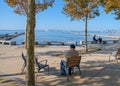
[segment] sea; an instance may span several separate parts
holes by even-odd
[[[42,41],[40,42],[45,41],[51,41],[66,42],[74,42],[74,41],[78,43],[78,45],[81,40],[84,40],[85,36],[84,38],[84,31],[80,31],[66,30],[35,30],[35,41]],[[114,31],[115,32],[105,31],[107,32],[103,31],[88,31],[88,34],[104,35],[115,35],[120,36],[120,32],[119,34],[117,30],[116,32]],[[24,30],[0,30],[0,35],[7,34],[13,34],[17,32],[17,33],[21,33],[26,31]],[[25,39],[25,35],[21,35],[17,37],[10,40],[11,41],[16,41],[17,46],[18,45],[21,45],[22,43]],[[92,40],[92,36],[88,36],[88,40]],[[104,40],[110,39],[112,38],[101,38]]]

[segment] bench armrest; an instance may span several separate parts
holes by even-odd
[[[37,63],[41,64],[44,63],[42,64],[47,64],[47,60],[42,60]]]

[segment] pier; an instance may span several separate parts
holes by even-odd
[[[0,35],[0,44],[7,45],[16,45],[16,42],[14,41],[8,41],[10,40],[21,35],[26,34],[23,32],[24,33],[19,33],[15,32],[14,34],[6,34]]]
[[[0,35],[0,40],[10,40],[21,35],[26,34],[24,32],[20,33],[15,32],[14,34],[6,34]]]

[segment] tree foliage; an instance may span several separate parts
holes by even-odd
[[[27,15],[28,13],[28,0],[5,0],[5,1],[10,7],[14,8],[14,12],[21,15]],[[49,6],[52,7],[52,5],[54,1],[55,0],[35,0],[35,12],[37,13],[43,11],[49,7]]]
[[[86,45],[85,43],[86,47],[85,46],[86,53],[88,51],[87,40],[87,27],[88,19],[95,18],[97,16],[99,16],[99,9],[98,11],[99,0],[64,0],[65,3],[66,1],[66,3],[63,9],[63,13],[68,17],[71,17],[71,20],[76,20],[74,19],[78,20],[83,19],[84,22],[85,20],[85,41]]]
[[[105,12],[107,13],[111,12],[116,15],[115,19],[120,19],[120,0],[101,0],[102,5],[105,7]]]
[[[97,7],[99,3],[98,0],[63,0],[67,3],[66,4],[63,9],[63,13],[67,16],[70,16],[71,18],[71,20],[78,19],[76,20],[80,20],[82,17],[83,19],[87,16],[89,18],[94,18],[95,16],[99,16],[99,12],[98,7]]]

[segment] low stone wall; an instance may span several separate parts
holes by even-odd
[[[36,41],[35,44],[38,45],[68,45],[73,44],[77,45],[77,42],[75,41],[70,41],[66,42],[62,41]],[[22,42],[22,44],[25,44],[25,42]]]
[[[0,44],[7,45],[16,45],[16,42],[14,41],[10,41],[0,40]]]

